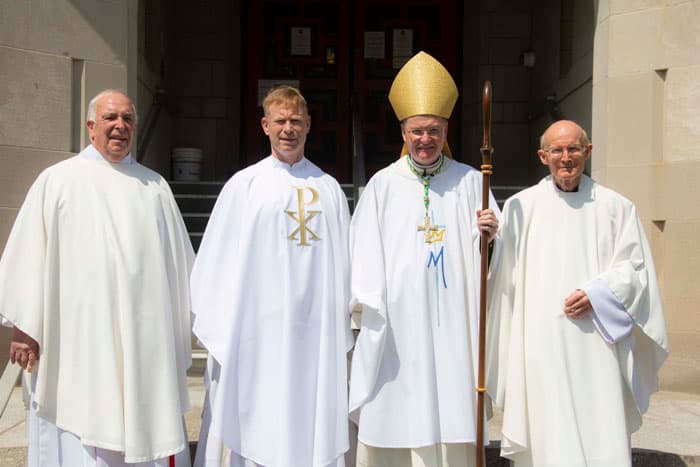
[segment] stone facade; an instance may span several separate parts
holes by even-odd
[[[659,276],[670,342],[671,358],[662,371],[662,386],[668,389],[700,388],[700,320],[694,306],[698,298],[694,277],[700,266],[700,250],[697,241],[700,230],[700,210],[695,191],[700,181],[700,65],[700,2],[650,1],[599,1],[594,51],[593,84],[593,151],[592,174],[596,179],[622,193],[636,203],[652,245],[657,272]]]
[[[474,149],[461,159],[477,166],[481,142],[480,87],[487,78],[494,84],[493,130],[495,185],[530,185],[546,172],[535,156],[540,133],[557,117],[576,120],[589,130],[594,147],[590,170],[593,177],[635,201],[650,238],[662,289],[672,353],[662,373],[662,385],[668,389],[700,388],[700,319],[694,311],[694,275],[700,262],[700,207],[692,194],[700,177],[700,0],[549,0],[525,2],[518,0],[482,1],[463,8],[462,67],[460,102],[463,128],[449,128],[460,133],[461,147]],[[244,11],[241,1],[201,0],[194,2],[151,0],[0,0],[0,141],[0,251],[3,247],[29,184],[43,168],[77,152],[86,144],[85,108],[90,98],[103,88],[122,88],[135,100],[142,128],[157,113],[142,161],[168,178],[170,173],[170,149],[177,145],[203,148],[202,175],[205,180],[225,180],[239,167],[242,119],[261,117],[241,114],[241,72],[245,47],[240,32]],[[7,330],[0,337],[0,360],[7,355]],[[527,67],[521,60],[531,52],[535,66]]]

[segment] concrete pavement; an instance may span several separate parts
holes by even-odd
[[[659,466],[676,467],[700,465],[700,394],[695,393],[664,390],[657,393],[652,397],[650,409],[645,415],[643,428],[632,436],[632,442],[635,449],[634,467],[649,466]],[[0,420],[0,465],[4,467],[20,467],[26,464],[26,436],[25,413],[21,388],[17,387],[13,392],[5,413]],[[204,391],[201,375],[191,375],[188,380],[193,410],[185,417],[190,441],[196,441],[199,433],[201,408],[204,398]],[[497,412],[489,424],[492,439],[499,439],[500,416]]]

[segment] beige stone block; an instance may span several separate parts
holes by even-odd
[[[58,0],[33,0],[31,1],[13,1],[3,2],[0,18],[0,45],[54,55],[97,61],[105,63],[126,63],[128,31],[128,3],[120,0],[111,0],[98,2],[83,0],[76,1]]]
[[[694,332],[682,332],[668,331],[669,345],[669,356],[659,372],[660,386],[662,390],[678,392],[696,393],[700,387],[700,333]]]
[[[666,0],[608,0],[611,15],[617,15],[638,12],[642,10],[646,10],[665,6],[669,2]]]
[[[655,179],[654,196],[657,207],[657,217],[675,220],[685,220],[700,219],[700,205],[697,201],[697,191],[700,186],[700,163],[694,162],[666,164],[659,166],[650,167],[652,175]]]
[[[72,103],[76,107],[73,118],[73,143],[72,150],[78,152],[90,143],[86,125],[88,104],[92,98],[105,89],[116,89],[128,93],[127,84],[127,67],[119,64],[115,65],[93,62],[75,61],[73,65],[73,92]],[[138,102],[138,90],[131,97],[136,107],[138,112],[140,108]],[[139,112],[141,118],[146,117]]]
[[[607,108],[609,126],[605,147],[608,163],[617,165],[647,163],[661,159],[663,131],[662,125],[663,107],[663,81],[654,71],[642,74],[619,76],[608,80]]]
[[[659,182],[650,166],[633,165],[621,166],[609,165],[605,167],[605,186],[611,188],[632,201],[636,206],[641,218],[646,219],[667,219],[657,211],[657,202],[656,198],[659,194],[658,186]]]
[[[29,187],[43,169],[73,155],[72,153],[66,152],[49,151],[36,149],[16,147],[0,147],[0,208],[18,208],[23,201]]]
[[[598,22],[593,40],[593,47],[594,51],[593,56],[593,82],[594,86],[608,78],[608,67],[610,42],[609,31],[609,26],[610,22],[607,18]]]
[[[664,242],[664,261],[662,298],[664,306],[667,326],[669,332],[689,332],[700,334],[700,316],[697,312],[697,277],[700,270],[700,248],[697,241],[700,236],[700,219],[679,222],[671,221],[666,223],[663,234]]]
[[[0,46],[0,86],[0,145],[15,146],[24,146],[65,151],[70,149],[71,139],[71,61],[63,57],[58,57]]]
[[[84,78],[85,94],[88,102],[98,93],[106,89],[118,89],[126,92],[127,84],[127,71],[125,65],[115,64],[109,64],[89,62],[85,62]],[[137,96],[130,96],[132,100],[137,105]]]
[[[677,3],[666,9],[663,26],[663,36],[660,63],[667,64],[668,68],[696,65],[700,64],[700,2],[696,1]]]
[[[664,146],[664,161],[700,161],[700,115],[698,111],[700,107],[700,65],[691,67],[669,69],[666,78],[666,101]]]
[[[657,220],[643,219],[641,219],[648,240],[649,242],[660,288],[664,288],[665,269],[666,265],[665,247],[666,235],[665,237],[666,222]]]
[[[678,163],[671,164],[631,165],[620,166],[610,165],[606,166],[607,181],[606,185],[627,197],[635,203],[642,218],[651,220],[680,221],[700,219],[700,203],[697,203],[697,188],[700,184],[700,163]]]
[[[610,15],[610,3],[617,0],[599,0],[596,2],[597,6],[596,11],[597,19],[597,23],[599,24],[604,21],[608,19]]]
[[[633,73],[642,73],[659,67],[657,65],[662,34],[663,10],[659,9],[650,9],[628,14],[611,16],[609,22],[609,76]]]
[[[593,146],[591,160],[592,174],[597,181],[605,183],[604,169],[607,165],[608,155],[607,145],[609,118],[607,109],[608,81],[604,81],[594,82],[592,86],[592,115],[590,136]]]

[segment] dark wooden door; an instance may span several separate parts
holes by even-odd
[[[246,164],[254,163],[269,154],[269,142],[260,128],[260,96],[271,84],[287,82],[298,85],[308,102],[312,123],[305,151],[308,157],[342,183],[352,183],[352,116],[357,115],[365,158],[366,176],[370,175],[395,160],[402,146],[398,123],[387,99],[392,80],[405,59],[420,50],[426,51],[442,62],[459,84],[461,32],[457,32],[457,19],[462,17],[459,3],[454,0],[362,0],[344,1],[322,0],[264,0],[247,3],[245,40],[246,84],[244,103]],[[459,128],[459,116],[456,108],[449,129]],[[457,150],[458,139],[449,136],[450,146]]]

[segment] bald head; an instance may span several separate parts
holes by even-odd
[[[544,149],[548,143],[548,140],[563,132],[576,132],[579,136],[579,141],[582,146],[586,146],[591,143],[585,130],[573,121],[567,120],[561,120],[550,125],[540,138],[540,149]]]
[[[577,189],[585,167],[585,162],[589,159],[592,147],[585,130],[573,121],[562,120],[554,123],[544,132],[540,139],[540,149],[538,155],[542,163],[548,166],[555,183],[562,191],[573,191]]]

